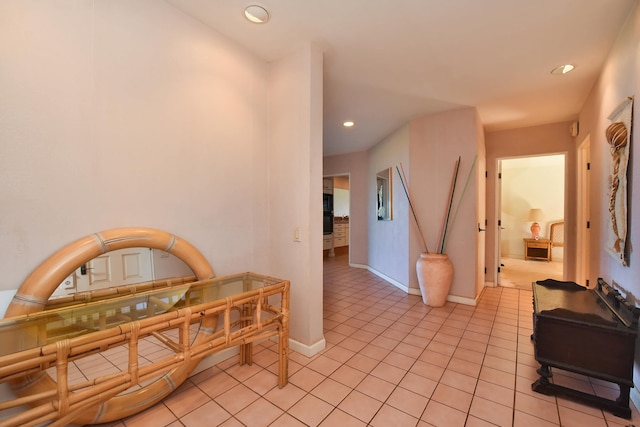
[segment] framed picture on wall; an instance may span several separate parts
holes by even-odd
[[[392,169],[389,168],[376,173],[376,191],[377,195],[376,200],[376,215],[378,220],[392,220],[392,202],[391,183]]]

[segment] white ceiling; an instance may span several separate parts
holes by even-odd
[[[636,0],[255,0],[166,0],[267,61],[278,60],[308,41],[317,44],[324,51],[324,156],[366,150],[413,118],[464,106],[476,106],[487,131],[574,120],[597,77],[609,51]],[[244,6],[257,3],[268,9],[271,15],[270,22],[260,25],[250,24],[243,16]],[[575,64],[576,70],[564,76],[550,75],[551,69],[565,63]],[[350,129],[342,128],[342,121],[352,119],[357,125]]]

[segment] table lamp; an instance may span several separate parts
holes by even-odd
[[[539,239],[540,226],[537,221],[543,220],[543,213],[541,209],[537,208],[532,208],[529,212],[527,219],[527,221],[533,221],[533,222],[530,228],[532,235],[532,239]]]

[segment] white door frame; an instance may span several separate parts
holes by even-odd
[[[503,228],[501,224],[502,190],[502,183],[501,179],[502,169],[502,162],[505,158],[498,158],[496,161],[496,168],[495,187],[494,191],[495,197],[495,207],[494,209],[496,221],[494,231],[495,229],[495,244],[494,253],[496,262],[494,266],[495,278],[495,286],[500,286],[501,282],[501,231]]]
[[[589,133],[578,146],[577,155],[577,167],[578,171],[577,176],[577,215],[576,222],[577,226],[576,243],[577,250],[576,257],[576,282],[580,284],[587,285],[589,279],[590,235],[590,229],[586,226],[590,220],[590,181],[589,177],[590,161],[590,137]]]
[[[496,222],[494,230],[495,235],[494,249],[495,259],[493,268],[496,275],[495,286],[499,286],[501,279],[500,275],[501,239],[501,230],[504,228],[502,224],[502,182],[501,178],[502,170],[502,162],[505,160],[533,157],[543,157],[547,156],[560,155],[564,156],[564,172],[565,180],[563,193],[564,203],[564,211],[565,217],[567,212],[567,186],[568,180],[567,175],[567,169],[568,154],[565,152],[558,152],[556,153],[544,153],[528,155],[502,157],[496,158],[495,197],[495,212]],[[567,277],[567,257],[565,256],[563,260],[563,277]],[[564,241],[566,242],[566,226],[565,229],[565,237]]]

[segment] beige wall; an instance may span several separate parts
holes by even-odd
[[[580,133],[578,137],[579,143],[589,136],[591,149],[591,202],[590,206],[592,223],[591,236],[590,280],[595,281],[599,276],[610,282],[614,280],[637,299],[640,294],[640,252],[636,249],[640,247],[640,192],[640,157],[635,150],[639,146],[638,120],[634,120],[631,147],[631,159],[628,167],[631,172],[628,187],[630,189],[628,238],[631,248],[629,267],[624,267],[604,250],[604,245],[608,222],[608,184],[610,151],[603,132],[610,123],[607,117],[625,98],[640,93],[640,53],[638,49],[640,42],[640,10],[636,7],[622,31],[604,67],[601,75],[580,113]],[[638,100],[635,100],[634,112],[637,118]]]
[[[400,286],[409,287],[410,275],[408,262],[409,256],[409,219],[406,198],[396,168],[402,164],[409,169],[409,127],[407,123],[369,150],[367,159],[368,169],[367,187],[368,197],[367,213],[369,246],[368,251],[368,266],[376,273]],[[392,221],[378,220],[376,211],[377,191],[376,177],[377,173],[392,167]],[[417,285],[413,288],[418,289]]]
[[[454,267],[454,276],[450,296],[462,298],[463,302],[472,303],[478,294],[483,278],[479,276],[480,270],[477,254],[482,252],[482,244],[484,237],[478,231],[477,224],[484,216],[478,196],[480,186],[478,170],[474,166],[474,157],[479,169],[483,166],[484,152],[483,137],[477,124],[479,120],[475,108],[463,108],[428,116],[410,122],[410,159],[409,180],[415,209],[430,252],[438,252],[441,231],[449,202],[449,194],[456,160],[460,155],[461,161],[450,221],[451,225],[443,252],[448,254]],[[419,254],[423,249],[412,221],[410,237],[409,264],[414,267]],[[415,268],[410,268],[411,287],[417,287],[417,280]],[[464,197],[460,200],[468,176],[469,181]]]
[[[172,232],[194,244],[210,262],[218,276],[250,270],[292,280],[292,338],[311,349],[322,345],[321,194],[322,154],[322,55],[309,45],[273,64],[266,64],[216,32],[164,2],[152,0],[102,0],[79,2],[24,1],[0,2],[0,39],[11,43],[2,43],[2,84],[0,88],[0,175],[0,240],[5,251],[0,260],[3,278],[0,288],[0,314],[22,281],[38,264],[67,243],[100,230],[126,226],[154,227]],[[301,242],[293,242],[295,227],[300,227]]]
[[[291,309],[290,332],[291,338],[301,345],[292,346],[295,350],[309,355],[324,348],[322,300],[322,78],[322,53],[310,45],[271,65],[269,108],[269,130],[270,148],[268,160],[269,170],[269,202],[266,207],[268,212],[269,244],[265,249],[269,257],[270,271],[277,277],[285,277],[291,281]],[[295,241],[296,228],[300,228],[300,242]]]
[[[267,96],[268,66],[164,2],[144,1],[134,3],[125,1],[68,2],[64,8],[58,2],[3,2],[0,13],[13,24],[0,26],[0,39],[13,41],[3,49],[3,83],[0,87],[2,126],[0,130],[1,215],[0,232],[4,247],[15,248],[0,259],[0,267],[5,271],[2,289],[16,289],[29,272],[52,253],[73,240],[104,229],[126,226],[145,226],[168,230],[190,241],[207,257],[218,274],[269,267],[265,254],[247,249],[267,245],[267,218],[259,212],[267,203],[268,145],[265,136],[268,127]]]
[[[624,267],[604,249],[605,235],[608,224],[608,181],[610,152],[604,133],[610,122],[607,117],[627,96],[636,96],[640,91],[640,53],[637,48],[640,44],[640,9],[636,6],[623,28],[604,66],[602,74],[593,88],[580,113],[580,133],[577,139],[579,143],[590,137],[591,170],[590,213],[591,222],[590,261],[590,280],[593,284],[598,277],[602,277],[609,283],[616,282],[622,292],[638,305],[640,292],[640,250],[640,191],[640,156],[632,153],[629,165],[630,174],[629,217],[628,237],[631,248],[629,267]],[[636,101],[631,146],[632,151],[640,146],[640,135],[637,117],[638,106]],[[636,352],[636,360],[634,370],[634,384],[640,384],[640,352]],[[631,394],[636,407],[640,407],[640,396],[637,389],[633,388]]]

